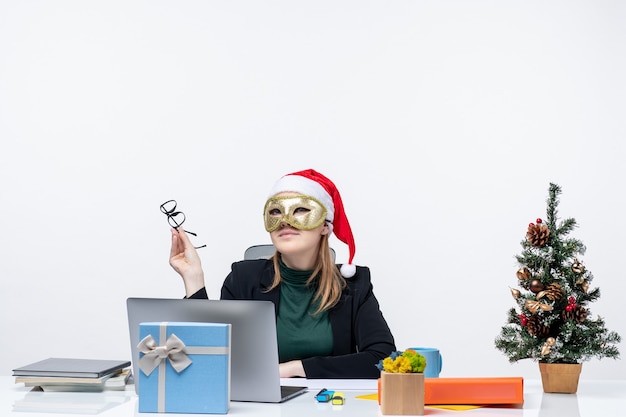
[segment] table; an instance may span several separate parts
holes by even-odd
[[[462,411],[457,411],[428,407],[424,410],[426,416],[486,417],[622,417],[626,415],[626,380],[612,381],[581,380],[577,394],[543,394],[540,380],[525,380],[524,385],[525,401],[523,407],[485,407]],[[78,416],[85,415],[99,415],[105,417],[148,417],[156,414],[137,413],[137,397],[131,385],[124,391],[111,391],[95,393],[34,392],[20,384],[15,384],[12,376],[0,376],[0,416],[41,417],[46,414]],[[309,380],[295,379],[282,382],[310,386],[310,392],[281,404],[270,404],[231,402],[229,415],[264,417],[308,417],[313,416],[356,417],[381,416],[377,401],[361,399],[357,396],[376,392],[374,381],[345,380]],[[344,406],[317,403],[312,396],[322,387],[343,391],[347,397]]]

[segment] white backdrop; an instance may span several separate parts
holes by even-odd
[[[14,367],[51,356],[130,358],[125,303],[127,296],[183,297],[183,284],[167,263],[170,231],[158,205],[173,197],[188,217],[187,227],[198,235],[210,295],[215,298],[233,260],[240,260],[247,245],[270,242],[260,216],[267,192],[278,176],[312,167],[332,178],[341,190],[357,242],[356,263],[371,267],[376,293],[400,347],[437,345],[444,354],[443,376],[539,376],[535,362],[509,363],[493,342],[514,303],[508,288],[517,284],[515,258],[529,222],[545,215],[549,182],[562,185],[560,216],[576,218],[579,226],[572,235],[587,244],[587,254],[581,258],[603,295],[590,311],[605,318],[608,328],[626,337],[624,243],[626,202],[623,196],[626,98],[626,3],[618,1],[240,1],[69,1],[0,0],[0,59],[1,217],[0,374],[9,375]],[[584,365],[583,379],[624,379],[625,361],[593,360]],[[346,246],[333,240],[340,262],[347,259]]]

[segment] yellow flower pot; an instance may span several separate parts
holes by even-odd
[[[381,413],[384,415],[424,415],[424,373],[392,373],[381,371]]]

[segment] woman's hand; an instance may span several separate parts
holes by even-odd
[[[189,297],[205,286],[204,279],[204,275],[200,259],[195,248],[182,228],[176,229],[172,228],[172,238],[169,262],[172,267],[183,279],[185,287],[186,296]]]
[[[301,360],[294,360],[286,362],[279,364],[279,373],[281,378],[300,377],[306,377],[306,376]]]

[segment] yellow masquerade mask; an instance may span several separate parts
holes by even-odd
[[[326,219],[327,211],[320,201],[313,197],[301,195],[294,196],[282,196],[272,197],[267,200],[264,210],[264,216],[265,228],[269,233],[279,228],[280,224],[283,222],[297,229],[306,230],[311,230],[316,228],[322,224]]]

